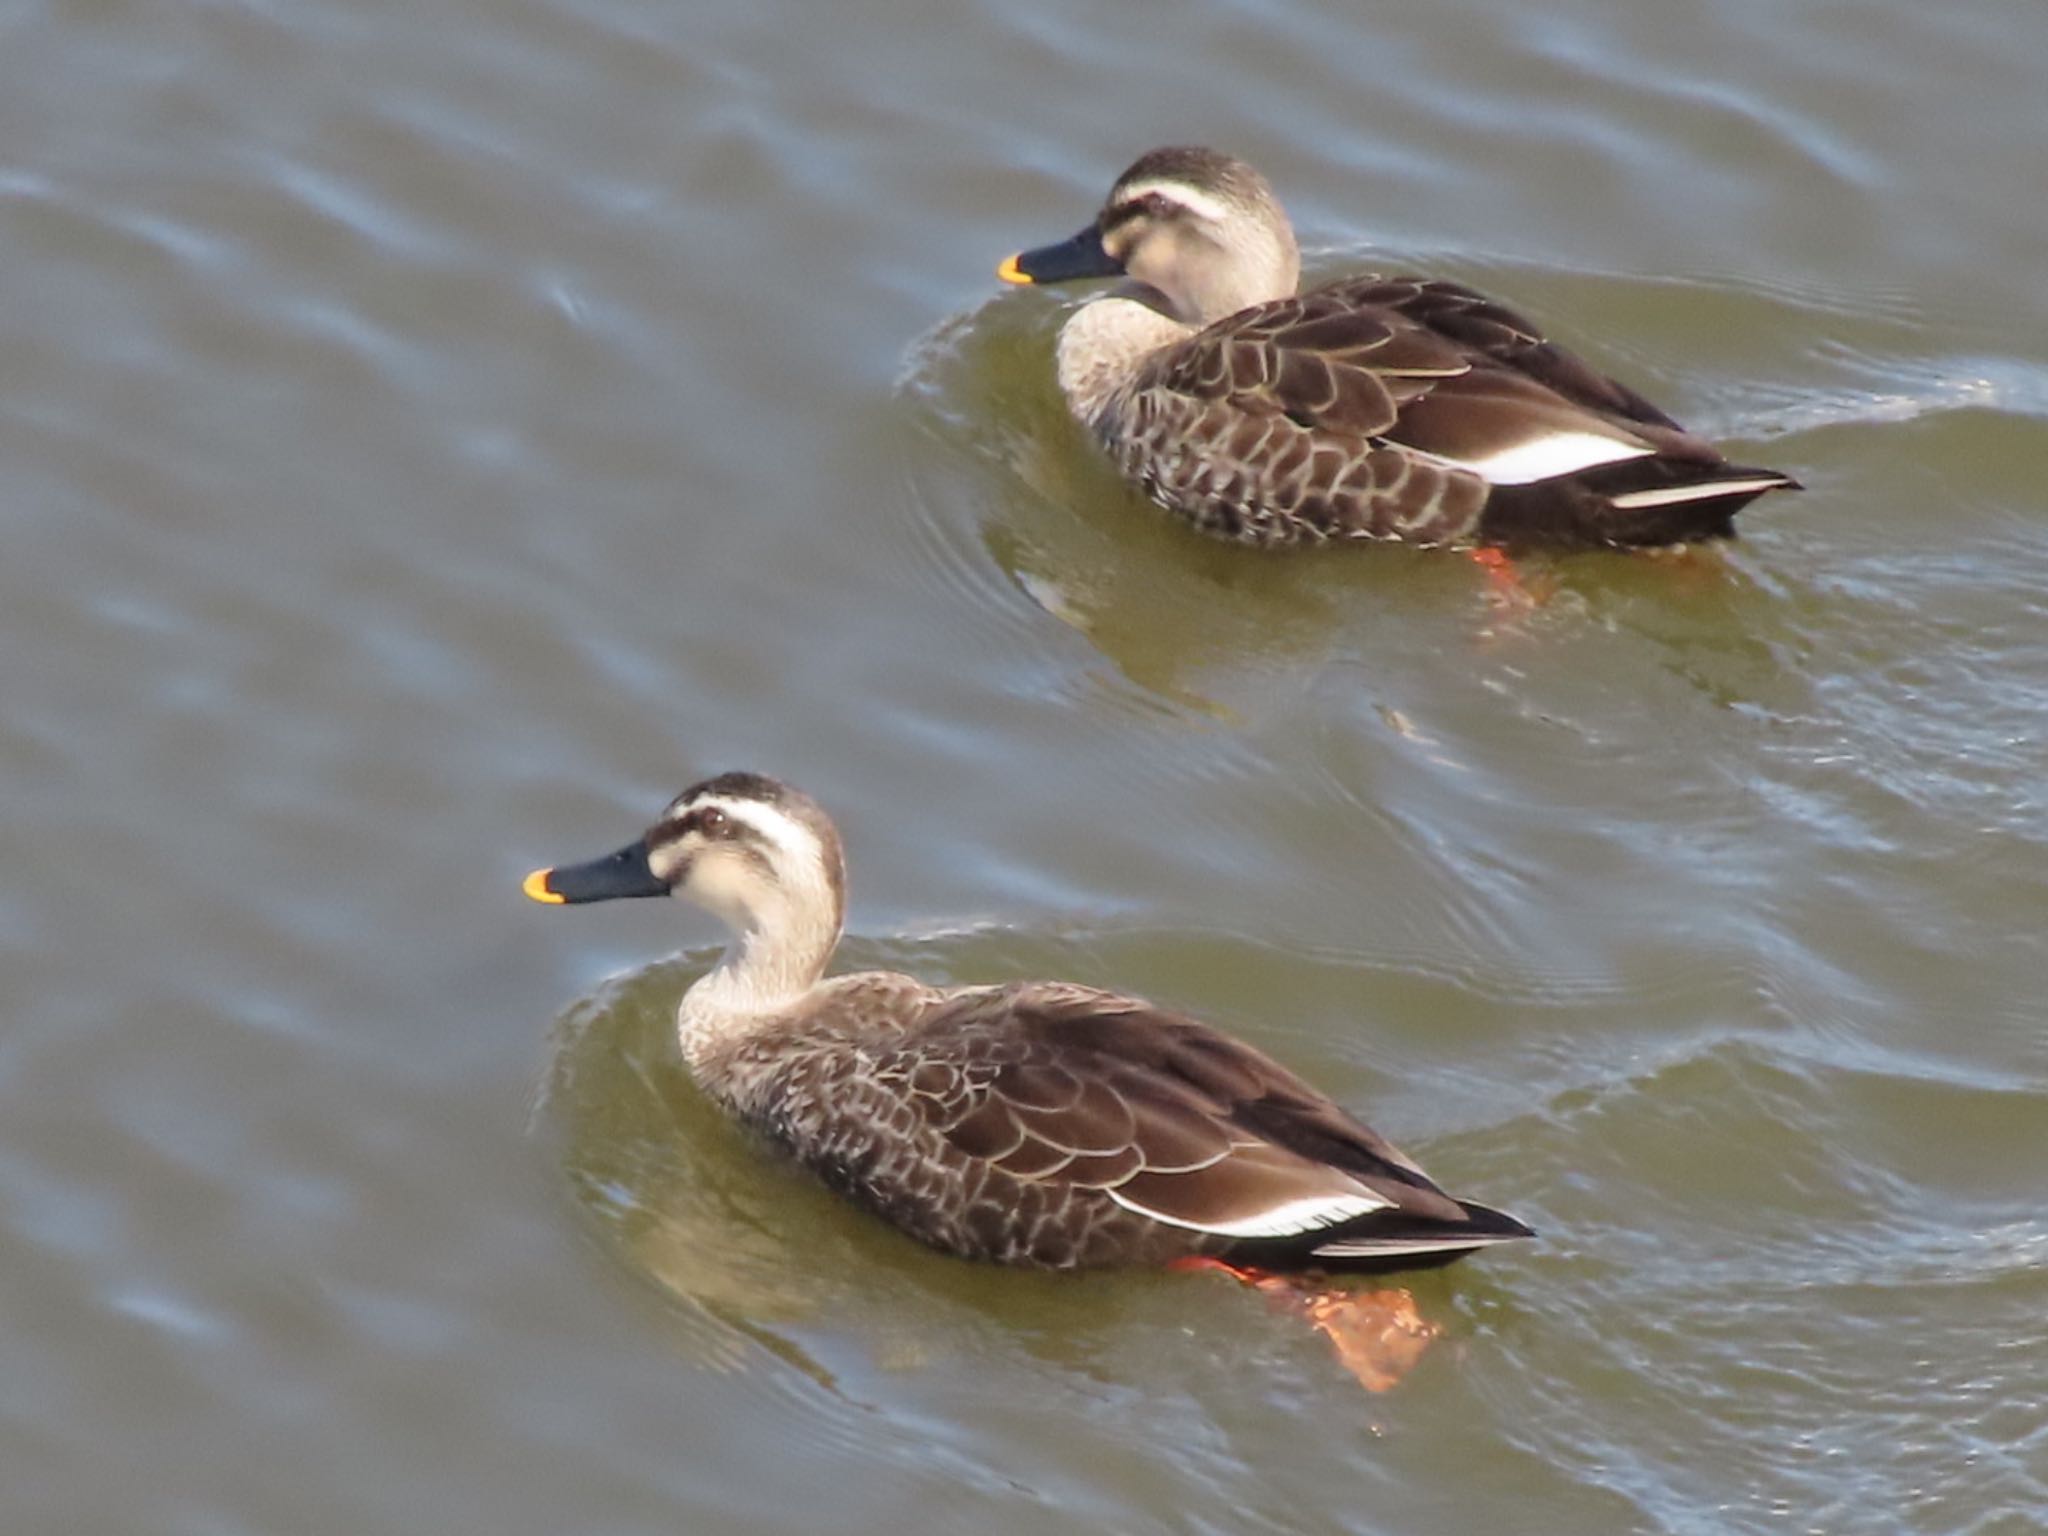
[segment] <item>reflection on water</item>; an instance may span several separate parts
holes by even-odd
[[[677,962],[620,978],[565,1013],[557,1024],[541,1107],[564,1137],[563,1158],[577,1202],[631,1269],[713,1316],[723,1327],[685,1329],[692,1345],[708,1349],[720,1365],[736,1363],[728,1329],[772,1341],[785,1358],[802,1359],[801,1347],[775,1331],[777,1326],[813,1319],[832,1306],[833,1276],[844,1270],[845,1254],[808,1246],[794,1264],[780,1213],[784,1196],[806,1205],[802,1183],[781,1178],[746,1140],[691,1084],[674,1043],[674,1010],[693,967]]]

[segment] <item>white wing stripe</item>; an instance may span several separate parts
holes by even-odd
[[[1389,1206],[1393,1203],[1369,1194],[1330,1197],[1320,1196],[1291,1201],[1234,1222],[1198,1222],[1175,1217],[1138,1203],[1114,1187],[1104,1191],[1122,1207],[1168,1225],[1235,1237],[1281,1237],[1322,1229]]]
[[[1319,1246],[1312,1250],[1314,1256],[1333,1257],[1363,1257],[1409,1255],[1470,1249],[1519,1239],[1520,1234],[1476,1234],[1471,1236],[1405,1240],[1401,1238],[1342,1240]]]
[[[1448,462],[1460,464],[1495,484],[1525,484],[1552,478],[1596,466],[1651,455],[1653,448],[1594,433],[1558,432],[1527,441],[1480,458],[1462,459],[1445,457]]]
[[[1658,488],[1610,497],[1612,506],[1622,510],[1654,506],[1673,505],[1772,489],[1786,484],[1784,477],[1772,475],[1743,480],[1720,480],[1673,488]]]

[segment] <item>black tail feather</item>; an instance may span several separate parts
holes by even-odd
[[[1475,1202],[1458,1200],[1469,1221],[1469,1229],[1476,1234],[1505,1238],[1532,1238],[1537,1235],[1532,1228],[1504,1212]]]
[[[1504,544],[1555,543],[1648,547],[1734,536],[1734,516],[1758,496],[1774,490],[1802,488],[1794,478],[1769,469],[1650,455],[1533,483],[1493,487],[1478,528],[1483,539]]]
[[[1279,1239],[1254,1239],[1233,1246],[1231,1256],[1274,1268],[1370,1273],[1440,1267],[1487,1246],[1537,1235],[1526,1224],[1492,1207],[1460,1200],[1463,1219],[1423,1216],[1397,1208],[1377,1211],[1336,1227]]]

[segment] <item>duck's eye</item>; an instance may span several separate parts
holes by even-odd
[[[715,807],[707,807],[700,812],[698,818],[698,828],[705,836],[716,837],[724,835],[729,825],[729,819],[723,811]]]

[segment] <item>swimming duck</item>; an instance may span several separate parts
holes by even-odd
[[[935,1248],[969,1258],[1052,1269],[1222,1258],[1277,1270],[1404,1268],[1441,1264],[1479,1247],[1534,1235],[1509,1215],[1446,1195],[1411,1159],[1272,1059],[1208,1026],[1133,997],[1052,981],[944,989],[885,971],[824,977],[842,930],[845,878],[840,838],[826,813],[803,793],[760,774],[731,772],[700,782],[676,797],[642,838],[597,861],[534,871],[523,888],[536,902],[566,904],[677,894],[721,917],[734,935],[721,960],[683,995],[677,1023],[686,1067],[711,1098],[852,1200]]]
[[[1020,285],[1119,276],[1125,281],[1075,311],[1058,337],[1057,378],[1073,415],[1103,443],[1125,478],[1203,532],[1263,547],[1359,538],[1436,545],[1544,543],[1645,546],[1732,535],[1734,514],[1760,493],[1799,486],[1780,472],[1734,465],[1649,402],[1548,341],[1530,321],[1459,283],[1364,274],[1298,294],[1299,256],[1291,224],[1264,176],[1242,161],[1208,148],[1171,147],[1147,152],[1118,178],[1096,219],[1071,239],[1007,257],[997,275]]]

